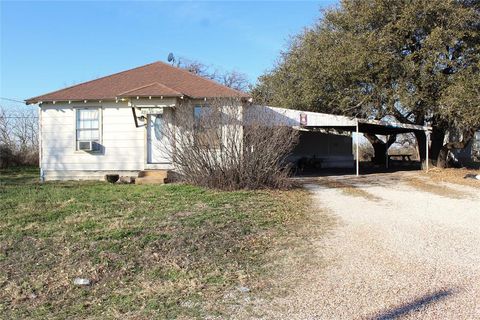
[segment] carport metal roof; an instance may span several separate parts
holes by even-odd
[[[395,121],[371,120],[359,118],[354,118],[323,113],[309,112],[298,110],[281,108],[266,106],[252,106],[259,110],[267,113],[272,117],[268,117],[277,125],[288,125],[296,129],[309,131],[317,129],[334,129],[344,131],[356,132],[356,174],[359,175],[359,133],[366,133],[384,135],[388,135],[413,132],[425,132],[426,136],[426,154],[428,160],[428,150],[431,127],[425,126],[402,123]],[[428,161],[426,161],[426,170],[428,170]]]

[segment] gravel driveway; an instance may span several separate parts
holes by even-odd
[[[284,277],[295,277],[294,284],[283,297],[257,303],[254,312],[258,318],[271,319],[480,319],[480,189],[452,184],[431,184],[435,193],[407,182],[416,176],[414,172],[363,176],[359,177],[347,176],[308,180],[306,186],[314,195],[315,205],[321,210],[327,210],[338,219],[338,226],[331,235],[315,244],[313,254],[321,254],[327,263],[326,267],[309,267],[302,270],[293,270]]]

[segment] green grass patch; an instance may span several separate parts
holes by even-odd
[[[261,291],[261,279],[269,273],[266,268],[268,253],[307,213],[308,194],[302,190],[284,191],[251,191],[219,192],[187,185],[116,185],[100,182],[56,182],[38,183],[38,170],[31,168],[0,171],[0,313],[7,318],[117,318],[123,315],[137,319],[164,318],[203,318],[211,315],[226,317],[228,313],[223,296],[241,284]],[[72,284],[75,277],[84,277],[93,281],[89,287],[77,287]]]

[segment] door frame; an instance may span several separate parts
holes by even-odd
[[[161,112],[163,113],[149,113],[145,115],[146,119],[145,121],[146,125],[145,124],[144,139],[144,168],[147,169],[173,169],[172,161],[168,162],[150,163],[149,162],[149,149],[150,151],[149,142],[149,138],[150,132],[149,134],[150,126],[150,120],[152,116],[162,115],[162,119],[164,117],[165,113],[166,112]]]

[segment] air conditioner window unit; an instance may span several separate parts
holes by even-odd
[[[92,151],[93,149],[93,142],[91,141],[79,141],[78,144],[78,150],[87,151]]]

